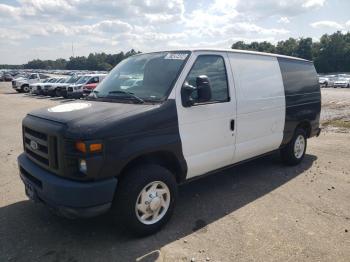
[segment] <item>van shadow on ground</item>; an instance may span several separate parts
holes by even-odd
[[[157,234],[144,238],[136,238],[129,235],[121,226],[115,226],[108,214],[100,217],[86,220],[69,220],[55,216],[44,207],[28,201],[23,201],[0,208],[0,261],[53,261],[57,262],[70,261],[136,261],[153,261],[160,255],[157,251],[167,244],[186,236],[252,202],[291,180],[310,168],[317,157],[312,155],[306,155],[304,161],[298,167],[285,167],[279,161],[278,155],[271,155],[227,170],[220,173],[202,178],[180,187],[178,203],[171,221]]]

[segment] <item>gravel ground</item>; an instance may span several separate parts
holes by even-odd
[[[322,108],[321,121],[325,130],[326,131],[348,133],[350,132],[350,89],[344,88],[345,89],[340,88],[336,89],[332,88],[323,88],[322,91]]]
[[[94,261],[268,261],[349,261],[350,255],[350,155],[350,134],[329,128],[318,137],[309,140],[307,154],[302,164],[296,167],[286,167],[281,164],[277,155],[268,156],[185,185],[180,188],[179,201],[172,220],[161,232],[146,238],[136,239],[128,235],[121,227],[115,226],[108,215],[86,220],[69,220],[55,216],[44,207],[27,200],[17,171],[16,157],[22,151],[21,132],[21,120],[27,112],[40,107],[66,102],[67,100],[31,97],[13,92],[8,84],[0,83],[0,136],[3,140],[0,151],[0,261],[53,261],[57,262]],[[322,119],[326,121],[341,117],[349,117],[349,109],[350,89],[322,89],[323,103]]]

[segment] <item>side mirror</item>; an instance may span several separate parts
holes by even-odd
[[[211,90],[211,86],[209,80],[209,78],[205,75],[201,75],[196,78],[196,82],[198,95],[198,102],[201,103],[210,101],[212,96]]]
[[[196,89],[197,88],[191,85],[186,81],[182,87],[181,90],[181,95],[182,103],[184,107],[189,107],[193,106],[195,102],[192,97],[192,94]]]
[[[185,107],[190,107],[194,105],[194,103],[202,103],[210,101],[211,97],[211,89],[209,79],[206,75],[201,75],[196,78],[196,84],[197,88],[191,85],[187,82],[185,82],[181,89],[181,95],[182,105]],[[197,91],[197,97],[195,100],[192,96],[193,92]]]
[[[191,85],[187,82],[184,83],[181,90],[181,95],[182,103],[184,107],[190,107],[194,105],[194,103],[202,103],[210,101],[212,96],[210,83],[208,77],[205,75],[201,75],[196,78],[196,84],[197,88]],[[197,97],[195,100],[192,96],[193,92],[197,91]]]

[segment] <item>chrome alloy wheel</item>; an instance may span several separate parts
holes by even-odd
[[[168,210],[170,203],[170,191],[167,185],[160,181],[154,181],[145,186],[141,191],[138,196],[135,207],[136,216],[141,223],[148,225],[154,224],[162,219]]]
[[[304,136],[300,135],[296,138],[294,146],[294,154],[297,159],[299,159],[303,156],[305,148],[305,140]]]

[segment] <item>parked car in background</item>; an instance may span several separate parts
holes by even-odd
[[[47,78],[41,82],[37,82],[29,85],[30,93],[33,94],[39,95],[43,95],[43,91],[44,85],[46,85],[55,81],[57,79],[55,78]]]
[[[29,84],[41,82],[46,79],[50,77],[49,76],[37,73],[31,73],[33,74],[29,74],[27,78],[25,77],[15,78],[17,79],[12,80],[12,86],[16,91],[21,93],[22,92],[28,93],[30,90]]]
[[[335,80],[334,84],[334,88],[340,87],[341,88],[349,88],[350,86],[350,78],[340,77],[339,78]]]
[[[68,86],[69,86],[75,83],[80,80],[81,76],[79,75],[73,75],[67,79],[65,83],[57,83],[56,85],[55,94],[58,98],[59,97],[63,96],[61,97],[67,98],[67,90]]]
[[[83,86],[83,95],[86,96],[90,94],[97,86],[100,83],[94,83],[90,84],[87,84]]]
[[[325,87],[325,88],[329,87],[333,87],[334,86],[334,82],[332,78],[331,77],[321,76],[320,75],[319,80],[320,87]]]
[[[92,83],[88,83],[84,85],[83,86],[83,95],[86,96],[90,94],[98,85],[105,77],[105,75],[102,75],[102,77],[100,77],[100,81],[98,82]]]
[[[65,84],[66,82],[69,78],[65,77],[61,77],[63,78],[59,78],[58,81],[51,83],[46,87],[43,89],[46,89],[47,96],[48,95],[52,97],[56,96],[56,89],[58,85]]]
[[[7,81],[5,82],[11,81],[13,80],[13,76],[9,73],[3,73],[0,77],[0,81]]]
[[[67,93],[68,97],[75,98],[79,98],[83,97],[83,86],[91,84],[97,84],[101,82],[106,76],[106,74],[89,74],[83,76],[74,84],[69,86],[67,90]]]
[[[53,87],[56,85],[54,84],[62,83],[67,80],[65,79],[67,78],[64,78],[60,77],[62,78],[55,78],[55,81],[53,81],[44,85],[43,90],[43,95],[46,95],[52,96],[54,95],[51,95],[55,93],[55,89]]]

